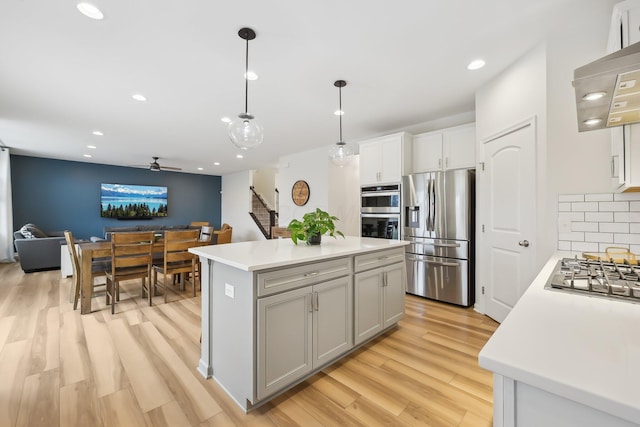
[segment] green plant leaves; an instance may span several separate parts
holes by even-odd
[[[344,234],[340,231],[336,229],[334,222],[339,220],[337,217],[333,216],[317,207],[316,210],[304,214],[302,220],[294,219],[290,222],[287,228],[291,231],[291,238],[295,245],[299,240],[308,242],[310,236],[316,234],[322,235],[327,234],[334,238],[338,235],[344,238]]]

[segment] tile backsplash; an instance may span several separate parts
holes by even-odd
[[[600,194],[581,194],[559,195],[558,204],[558,249],[579,252],[605,252],[606,248],[611,246],[628,248],[633,253],[640,254],[640,193],[602,193]]]

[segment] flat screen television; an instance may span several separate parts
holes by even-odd
[[[147,219],[155,217],[166,217],[168,212],[167,187],[159,186],[130,185],[126,184],[109,184],[101,183],[101,208],[100,206],[101,217],[123,219]]]

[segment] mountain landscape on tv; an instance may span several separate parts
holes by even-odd
[[[167,207],[167,187],[118,184],[101,184],[101,217],[112,218],[141,218],[166,217],[168,212]]]

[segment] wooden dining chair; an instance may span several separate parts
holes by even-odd
[[[78,257],[75,245],[75,240],[71,231],[65,229],[64,236],[71,260],[73,274],[72,277],[73,282],[72,286],[73,298],[73,309],[76,310],[80,295],[81,279],[81,270],[79,257]],[[95,277],[105,276],[105,270],[110,268],[110,262],[107,260],[96,260],[92,262],[92,282]],[[95,287],[104,286],[104,284],[98,284],[100,285],[91,284]]]
[[[184,288],[187,276],[195,279],[196,263],[196,256],[188,251],[189,248],[197,246],[200,236],[200,230],[195,229],[191,230],[166,231],[164,237],[164,256],[162,265],[153,265],[153,288],[162,287],[164,292],[164,301],[167,302],[168,289],[175,290],[169,283],[166,276],[180,274],[180,287]],[[196,296],[196,281],[192,278],[193,296]],[[162,273],[164,277],[162,283],[158,283],[158,273]]]
[[[190,223],[190,227],[197,227],[206,226],[210,226],[210,222],[208,221],[193,221]]]
[[[142,281],[141,293],[143,298],[146,288],[150,306],[151,304],[151,297],[153,293],[150,285],[151,281],[151,270],[153,263],[152,256],[154,237],[153,231],[147,231],[145,232],[123,232],[111,234],[111,269],[106,271],[107,282],[106,303],[107,305],[111,303],[111,313],[114,314],[116,301],[119,301],[119,287],[121,281],[140,278]]]
[[[220,244],[231,243],[232,235],[232,228],[229,224],[225,223],[221,226],[221,230],[215,230],[214,233],[216,236],[216,244]]]

